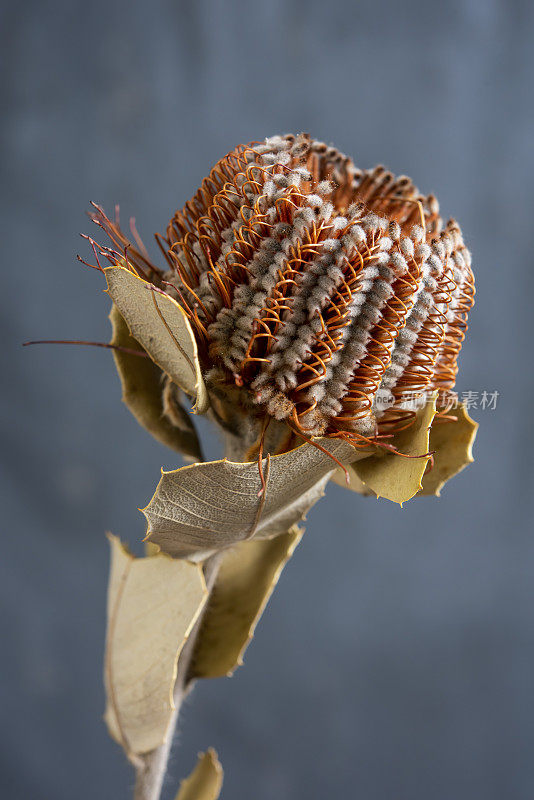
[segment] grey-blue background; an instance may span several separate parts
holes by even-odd
[[[533,119],[534,5],[526,1],[480,0],[379,2],[268,0],[207,1],[23,0],[3,3],[1,14],[2,102],[2,409],[1,708],[1,796],[7,800],[120,800],[131,795],[132,772],[104,729],[101,675],[108,559],[106,528],[135,543],[145,531],[137,507],[149,500],[161,466],[177,466],[174,456],[149,438],[120,403],[120,388],[108,352],[55,347],[21,350],[20,342],[30,337],[108,339],[107,304],[100,275],[76,263],[89,199],[134,215],[147,240],[193,192],[212,163],[236,144],[280,132],[305,130],[351,154],[365,168],[379,162],[412,176],[423,190],[437,192],[445,214],[457,215],[473,252],[479,294],[461,364],[460,391],[500,391],[497,411],[473,411],[481,424],[474,465],[448,485],[441,499],[423,499],[404,506],[353,496],[335,485],[311,515],[305,538],[285,573],[241,669],[234,678],[199,685],[184,715],[165,795],[170,799],[200,749],[215,745],[227,773],[222,797],[237,800],[322,800],[326,797],[372,800],[531,800],[534,795],[534,678],[532,480]]]

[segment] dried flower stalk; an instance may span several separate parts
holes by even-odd
[[[111,248],[88,238],[113,300],[114,352],[126,402],[138,420],[157,438],[191,456],[201,452],[194,428],[180,401],[183,392],[195,400],[195,412],[208,413],[227,435],[227,456],[241,463],[220,462],[202,463],[164,474],[146,510],[150,540],[173,557],[200,560],[210,597],[186,641],[172,643],[167,654],[180,651],[174,693],[176,710],[162,721],[172,730],[181,700],[195,678],[230,674],[239,663],[279,574],[302,534],[294,526],[321,495],[337,464],[344,468],[350,487],[359,493],[381,495],[401,503],[419,492],[437,494],[445,481],[469,463],[476,426],[463,409],[449,414],[460,352],[475,294],[470,254],[454,219],[444,224],[434,195],[422,196],[407,176],[396,177],[382,166],[362,171],[336,149],[303,134],[278,136],[236,148],[217,163],[192,199],[171,218],[164,236],[155,236],[166,263],[163,269],[154,264],[131,221],[133,245],[121,229],[117,210],[113,221],[95,204],[91,218],[111,238]],[[158,800],[172,737],[159,726],[148,741],[163,741],[151,751],[128,751],[138,770],[135,800]],[[212,755],[202,762],[178,797],[189,797],[198,782],[205,800],[216,800],[222,777]],[[416,397],[425,401],[422,411],[413,404]],[[103,269],[98,258],[103,254],[110,266]]]

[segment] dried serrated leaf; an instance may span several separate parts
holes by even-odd
[[[178,656],[206,600],[207,592],[201,567],[184,561],[175,560],[164,554],[135,559],[116,537],[110,535],[111,555],[111,568],[108,592],[108,625],[105,660],[105,679],[107,702],[105,718],[110,734],[122,745],[129,756],[148,752],[159,746],[165,740],[173,709],[172,695],[176,674]]]
[[[223,780],[223,770],[216,753],[214,749],[210,748],[207,752],[199,755],[197,764],[190,776],[183,780],[175,800],[218,800],[222,786]]]
[[[272,539],[241,542],[225,553],[198,634],[192,661],[192,678],[212,678],[230,675],[242,662],[243,655],[253,636],[255,628],[278,581],[284,566],[292,555],[303,534],[302,530],[294,526],[291,530]]]
[[[196,341],[185,312],[173,298],[157,291],[148,283],[135,275],[128,269],[121,267],[109,267],[104,270],[110,296],[124,319],[132,336],[138,341],[157,365],[184,391],[196,399],[194,411],[203,414],[209,406],[208,394],[202,377],[198,358]]]
[[[115,349],[113,355],[121,383],[123,401],[139,423],[161,443],[197,461],[202,459],[200,445],[190,416],[184,408],[179,408],[182,423],[180,428],[173,425],[163,414],[162,389],[162,370],[149,358],[143,358]],[[127,325],[114,303],[109,316],[113,332],[111,344],[145,353],[144,348],[130,335]]]
[[[341,486],[364,496],[373,496],[375,493],[359,478],[351,464],[346,467],[349,477],[349,484],[347,484],[346,475],[344,471],[338,468],[332,476],[331,480]]]
[[[147,507],[143,510],[148,522],[147,538],[161,546],[162,550],[176,557],[204,557],[209,553],[251,538],[264,538],[286,532],[293,524],[298,523],[321,495],[335,464],[328,454],[307,443],[285,454],[273,456],[263,461],[263,470],[267,482],[266,491],[260,496],[262,486],[257,462],[240,463],[223,460],[188,466],[169,472],[163,472],[155,493]],[[316,441],[343,464],[368,455],[341,441],[322,438]]]
[[[464,405],[462,404],[455,409],[448,411],[446,417],[455,419],[440,421],[439,417],[435,417],[430,433],[430,450],[434,452],[432,469],[423,476],[421,495],[439,495],[443,486],[448,480],[459,472],[468,464],[473,462],[472,449],[478,427],[478,423],[471,419]]]
[[[421,482],[430,455],[424,455],[429,453],[429,430],[436,412],[435,397],[417,412],[415,420],[410,427],[396,435],[394,439],[395,446],[402,455],[389,452],[372,456],[351,466],[356,474],[376,495],[400,504],[412,498],[421,488]]]

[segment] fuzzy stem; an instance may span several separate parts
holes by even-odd
[[[173,740],[182,702],[192,689],[194,682],[190,677],[191,662],[204,613],[208,606],[210,598],[222,560],[222,553],[215,553],[204,562],[204,575],[208,591],[208,595],[203,611],[190,634],[178,660],[177,675],[173,696],[175,708],[172,715],[167,737],[164,743],[154,750],[137,758],[134,765],[136,769],[136,780],[134,792],[134,800],[159,800],[166,772]],[[240,435],[226,433],[225,454],[228,459],[238,461],[245,460],[245,453],[254,439],[254,433],[242,431]]]
[[[190,691],[194,682],[189,678],[191,661],[202,620],[202,614],[190,634],[178,660],[177,676],[174,691],[174,701],[175,709],[172,715],[167,736],[165,742],[154,750],[138,758],[136,764],[136,780],[134,792],[134,800],[159,800],[182,702]],[[209,600],[209,594],[213,589],[221,561],[221,554],[215,554],[206,560],[204,567],[204,572],[208,593],[208,598],[204,606],[206,610]]]

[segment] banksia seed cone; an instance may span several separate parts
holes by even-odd
[[[350,158],[304,134],[271,137],[264,142],[239,146],[216,164],[194,197],[170,220],[165,237],[156,237],[169,266],[166,272],[153,266],[140,242],[137,249],[130,247],[120,229],[97,206],[94,221],[106,230],[118,250],[102,249],[112,265],[128,265],[182,305],[195,333],[206,385],[238,389],[242,405],[255,415],[285,421],[298,435],[338,437],[363,446],[410,423],[414,395],[424,396],[437,390],[444,398],[454,387],[458,357],[475,293],[470,254],[454,219],[443,226],[435,196],[421,196],[408,177],[396,178],[382,166],[358,171]]]

